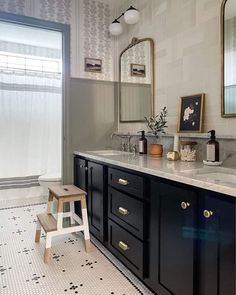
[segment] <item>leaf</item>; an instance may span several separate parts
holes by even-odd
[[[167,109],[166,105],[161,111],[160,114],[155,115],[157,116],[144,117],[148,128],[151,130],[147,132],[149,133],[153,133],[156,136],[158,136],[159,133],[165,134],[166,133],[164,129],[168,127],[166,118],[168,113]]]

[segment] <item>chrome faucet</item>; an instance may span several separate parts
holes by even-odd
[[[130,142],[132,135],[130,135],[129,131],[127,134],[117,133],[112,133],[111,135],[111,139],[115,138],[113,137],[118,137],[122,139],[127,139],[127,143],[126,143],[123,141],[122,140],[121,147],[122,151],[125,151],[130,152]]]

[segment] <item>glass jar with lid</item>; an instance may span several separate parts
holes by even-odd
[[[180,157],[181,161],[192,162],[196,161],[196,156],[197,150],[196,148],[197,142],[193,141],[180,141]]]

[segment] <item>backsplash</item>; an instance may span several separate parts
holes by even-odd
[[[226,138],[228,139],[219,138],[221,139],[216,139],[220,145],[220,160],[224,162],[223,165],[227,167],[231,167],[236,168],[236,139]],[[162,144],[164,149],[163,157],[166,157],[166,153],[173,150],[174,138],[172,135],[166,135],[162,136],[157,139],[153,136],[146,135],[147,141],[148,139],[148,144],[157,143]],[[197,141],[197,161],[201,161],[206,158],[206,144],[209,138],[205,138],[193,137],[189,138],[188,136],[181,136],[180,141]],[[115,134],[108,144],[107,148],[117,149],[121,149],[121,145],[122,141],[127,142],[127,138],[120,138],[115,132]],[[138,141],[141,135],[132,135],[130,141],[131,145],[135,144],[138,152]]]

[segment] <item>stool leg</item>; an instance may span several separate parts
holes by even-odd
[[[37,223],[35,235],[35,242],[39,242],[40,241],[41,233],[41,225],[39,221],[37,219]]]
[[[70,211],[71,215],[70,218],[71,226],[74,222],[73,216],[74,212],[74,201],[70,202]]]
[[[44,253],[44,263],[48,263],[50,258],[51,241],[52,239],[51,234],[50,236],[47,232],[46,239],[46,247]]]
[[[50,214],[51,212],[51,206],[53,202],[53,195],[50,191],[49,194],[47,206],[47,213]]]
[[[82,221],[85,228],[84,231],[85,247],[86,252],[88,252],[89,251],[91,247],[90,238],[88,222],[87,211],[86,201],[86,197],[84,196],[81,200],[82,216]]]
[[[61,230],[63,227],[63,213],[64,205],[63,201],[59,200],[58,202],[57,215],[57,230]]]

